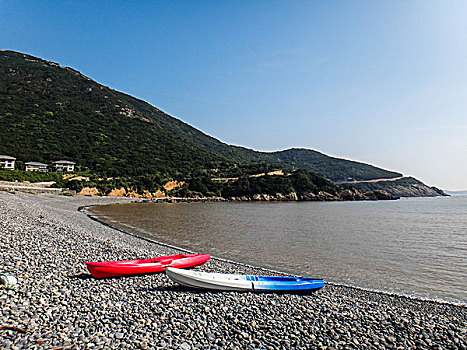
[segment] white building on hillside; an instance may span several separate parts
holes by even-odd
[[[48,172],[47,164],[42,163],[38,162],[26,162],[25,165],[25,171],[35,171],[44,172]]]
[[[61,172],[65,171],[66,172],[70,172],[74,171],[74,169],[75,163],[70,161],[65,160],[62,160],[54,162],[55,169],[57,172]]]
[[[9,156],[5,155],[0,155],[0,169],[4,169],[13,170],[15,169],[15,162],[16,158],[14,157]]]

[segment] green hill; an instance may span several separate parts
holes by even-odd
[[[228,160],[217,152],[210,151],[208,147],[199,147],[193,142],[185,142],[191,136],[194,141],[205,138],[204,144],[215,143],[209,137],[144,102],[96,83],[75,70],[23,54],[6,51],[0,53],[0,69],[2,76],[0,83],[0,142],[3,154],[12,154],[24,161],[32,160],[44,162],[65,158],[70,159],[104,176],[133,176],[148,173],[163,173],[172,176],[189,173],[195,169],[215,167]]]
[[[301,168],[317,172],[335,182],[343,182],[351,180],[365,180],[387,178],[393,178],[403,176],[399,173],[389,171],[366,164],[348,160],[331,157],[313,150],[303,149],[291,149],[282,151],[271,153],[277,157],[285,164],[293,166],[295,168]]]
[[[143,101],[95,82],[74,69],[22,53],[0,50],[0,154],[14,155],[19,162],[36,161],[47,163],[60,159],[73,160],[82,168],[100,176],[118,178],[125,184],[137,184],[139,188],[147,187],[158,188],[167,180],[183,180],[190,186],[201,189],[200,193],[210,188],[210,193],[221,193],[219,184],[211,186],[209,179],[213,177],[240,177],[280,169],[290,172],[295,169],[304,169],[312,171],[334,181],[344,181],[349,178],[361,180],[396,177],[401,175],[369,165],[330,157],[312,150],[294,149],[271,153],[259,152],[246,148],[228,145],[171,116]],[[193,186],[199,179],[203,179],[203,186]],[[117,182],[108,186],[119,186]]]

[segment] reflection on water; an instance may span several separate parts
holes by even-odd
[[[148,203],[113,205],[92,208],[93,212],[105,220],[114,222],[154,239],[196,251],[301,275],[321,277],[328,281],[351,284],[363,287],[413,295],[420,297],[467,303],[467,196],[446,198],[420,198],[395,201],[323,203],[300,202],[280,203],[202,203],[152,204]]]

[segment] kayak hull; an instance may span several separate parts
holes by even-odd
[[[145,259],[140,259],[116,261],[90,262],[85,262],[88,270],[92,276],[99,279],[106,278],[129,276],[161,272],[169,266],[182,269],[187,268],[191,268],[205,264],[210,258],[210,254],[179,254],[177,255],[173,255],[163,256]]]
[[[248,291],[258,292],[307,293],[312,292],[324,287],[324,281],[319,279],[304,277],[270,276],[241,275],[214,273],[210,273],[195,271],[188,271],[170,267],[166,269],[167,276],[173,281],[185,286],[193,288],[205,289],[223,291],[237,291],[241,292]]]

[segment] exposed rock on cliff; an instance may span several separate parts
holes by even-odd
[[[365,191],[384,191],[395,197],[424,197],[447,196],[443,191],[435,187],[430,187],[418,180],[412,177],[404,177],[397,180],[384,182],[385,181],[369,183],[371,182],[352,183],[352,186],[357,189]]]

